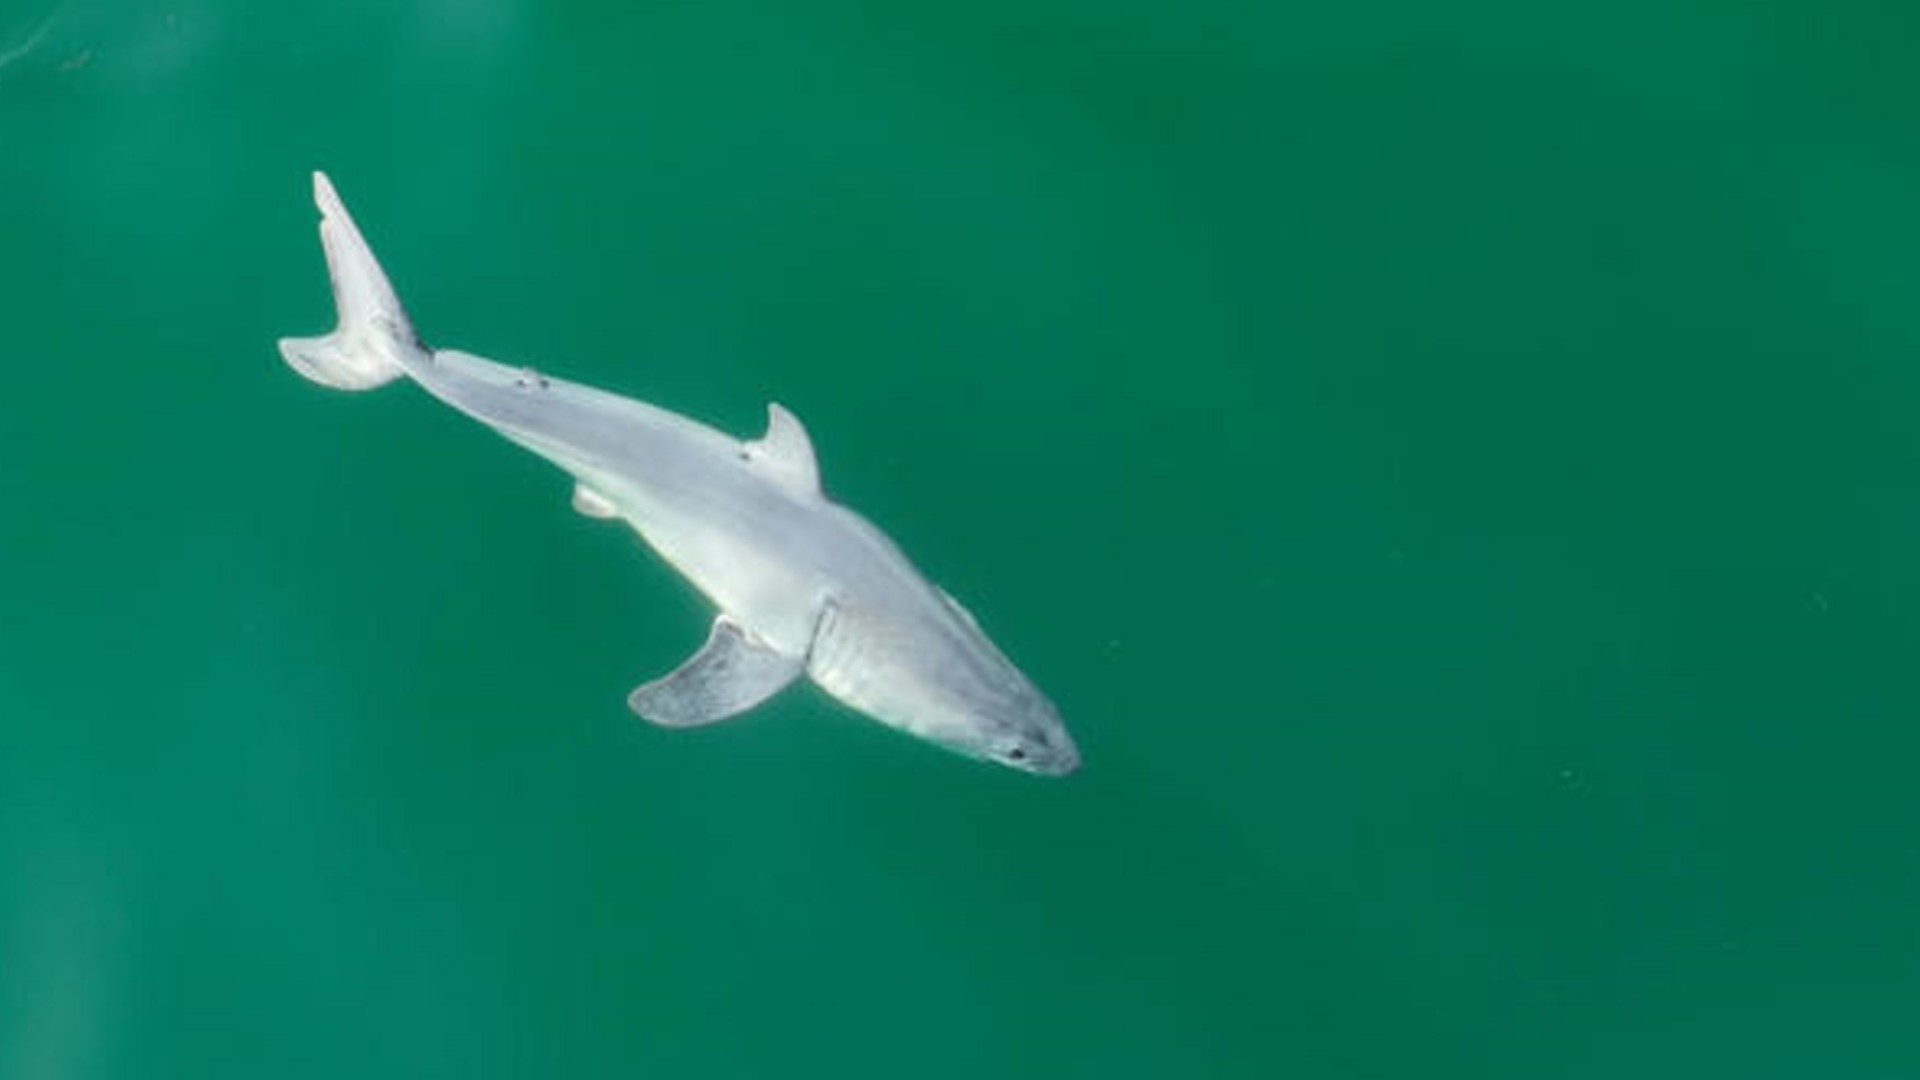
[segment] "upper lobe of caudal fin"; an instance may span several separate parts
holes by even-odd
[[[324,172],[314,174],[314,198],[321,213],[320,232],[338,313],[337,329],[323,337],[283,338],[278,347],[290,366],[310,380],[339,389],[362,390],[374,388],[406,373],[406,363],[426,355],[386,275]]]

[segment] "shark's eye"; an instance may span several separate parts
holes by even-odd
[[[1027,759],[1027,752],[1022,748],[1017,746],[1008,750],[1006,753],[1007,758],[1011,761],[1019,762]]]

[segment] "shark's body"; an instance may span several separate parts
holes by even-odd
[[[315,174],[315,196],[341,323],[325,338],[283,339],[280,350],[293,368],[314,381],[344,389],[368,389],[405,375],[442,401],[556,464],[575,479],[574,507],[589,516],[623,519],[712,602],[719,612],[704,647],[673,673],[638,687],[628,700],[635,713],[660,724],[686,727],[724,719],[758,704],[803,674],[845,703],[883,722],[963,753],[1048,775],[1077,769],[1079,754],[1053,706],[990,641],[965,609],[922,576],[878,528],[823,495],[811,443],[796,417],[772,403],[765,436],[748,443],[646,403],[455,351],[430,349],[419,340],[377,261],[324,174]]]

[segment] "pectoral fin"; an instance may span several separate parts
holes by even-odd
[[[754,707],[793,681],[803,671],[804,659],[787,657],[773,650],[727,616],[721,615],[715,621],[706,644],[692,657],[668,675],[637,687],[627,700],[632,711],[649,721],[663,726],[692,727],[720,721]]]

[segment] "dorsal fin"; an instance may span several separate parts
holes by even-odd
[[[760,465],[787,486],[803,493],[816,494],[820,491],[818,468],[810,439],[799,419],[777,402],[768,402],[768,430],[760,439],[744,444],[749,459]]]

